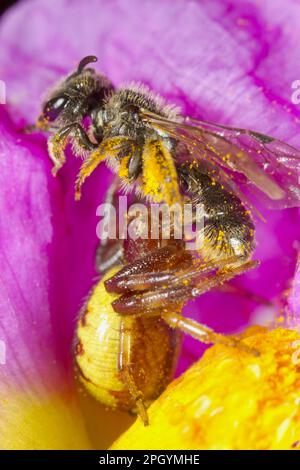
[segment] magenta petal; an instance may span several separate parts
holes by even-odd
[[[6,344],[6,365],[0,368],[1,382],[14,380],[23,388],[29,383],[43,383],[52,386],[66,373],[67,353],[62,338],[66,336],[64,332],[67,306],[62,283],[63,275],[63,246],[66,241],[66,235],[61,212],[62,196],[57,184],[49,175],[49,164],[46,158],[44,145],[34,143],[31,137],[18,134],[14,131],[6,115],[2,111],[0,127],[0,258],[1,273],[0,290],[0,337]],[[62,269],[56,269],[60,262]]]
[[[63,196],[58,184],[50,175],[50,166],[46,157],[44,143],[16,132],[5,111],[0,108],[0,327],[0,448],[11,449],[70,449],[89,448],[90,444],[77,401],[71,373],[70,346],[71,326],[68,299],[63,281],[68,274],[67,233],[63,208]]]

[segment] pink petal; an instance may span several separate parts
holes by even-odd
[[[68,258],[66,225],[62,208],[63,196],[58,184],[49,175],[49,163],[45,155],[44,142],[15,132],[7,114],[0,108],[0,267],[0,338],[1,342],[0,389],[1,408],[0,413],[0,448],[85,448],[90,446],[75,397],[70,366],[70,332],[69,303],[64,287],[64,278],[68,273],[66,262]],[[69,431],[78,428],[78,434],[74,435]]]

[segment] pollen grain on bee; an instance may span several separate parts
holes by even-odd
[[[173,239],[185,241],[185,245],[188,250],[199,250],[203,246],[204,218],[205,213],[203,204],[195,204],[189,203],[169,205],[165,203],[154,203],[144,204],[139,202],[129,205],[127,196],[119,196],[117,203],[104,203],[97,206],[96,215],[102,219],[97,223],[96,231],[97,237],[101,240],[106,240],[149,239],[156,240],[160,238],[166,240]]]

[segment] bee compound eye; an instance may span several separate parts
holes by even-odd
[[[65,108],[68,102],[68,98],[64,95],[60,95],[58,96],[53,98],[46,102],[45,107],[44,105],[43,113],[46,119],[50,121],[54,121],[58,116]]]

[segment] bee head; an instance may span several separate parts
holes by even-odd
[[[101,107],[104,99],[109,92],[113,90],[113,86],[109,80],[104,76],[97,74],[93,68],[86,68],[87,64],[98,61],[96,56],[87,56],[80,62],[76,71],[63,80],[58,87],[56,87],[45,102],[40,116],[37,123],[38,128],[45,129],[52,125],[58,126],[62,126],[81,121],[86,116],[90,115],[95,107]]]

